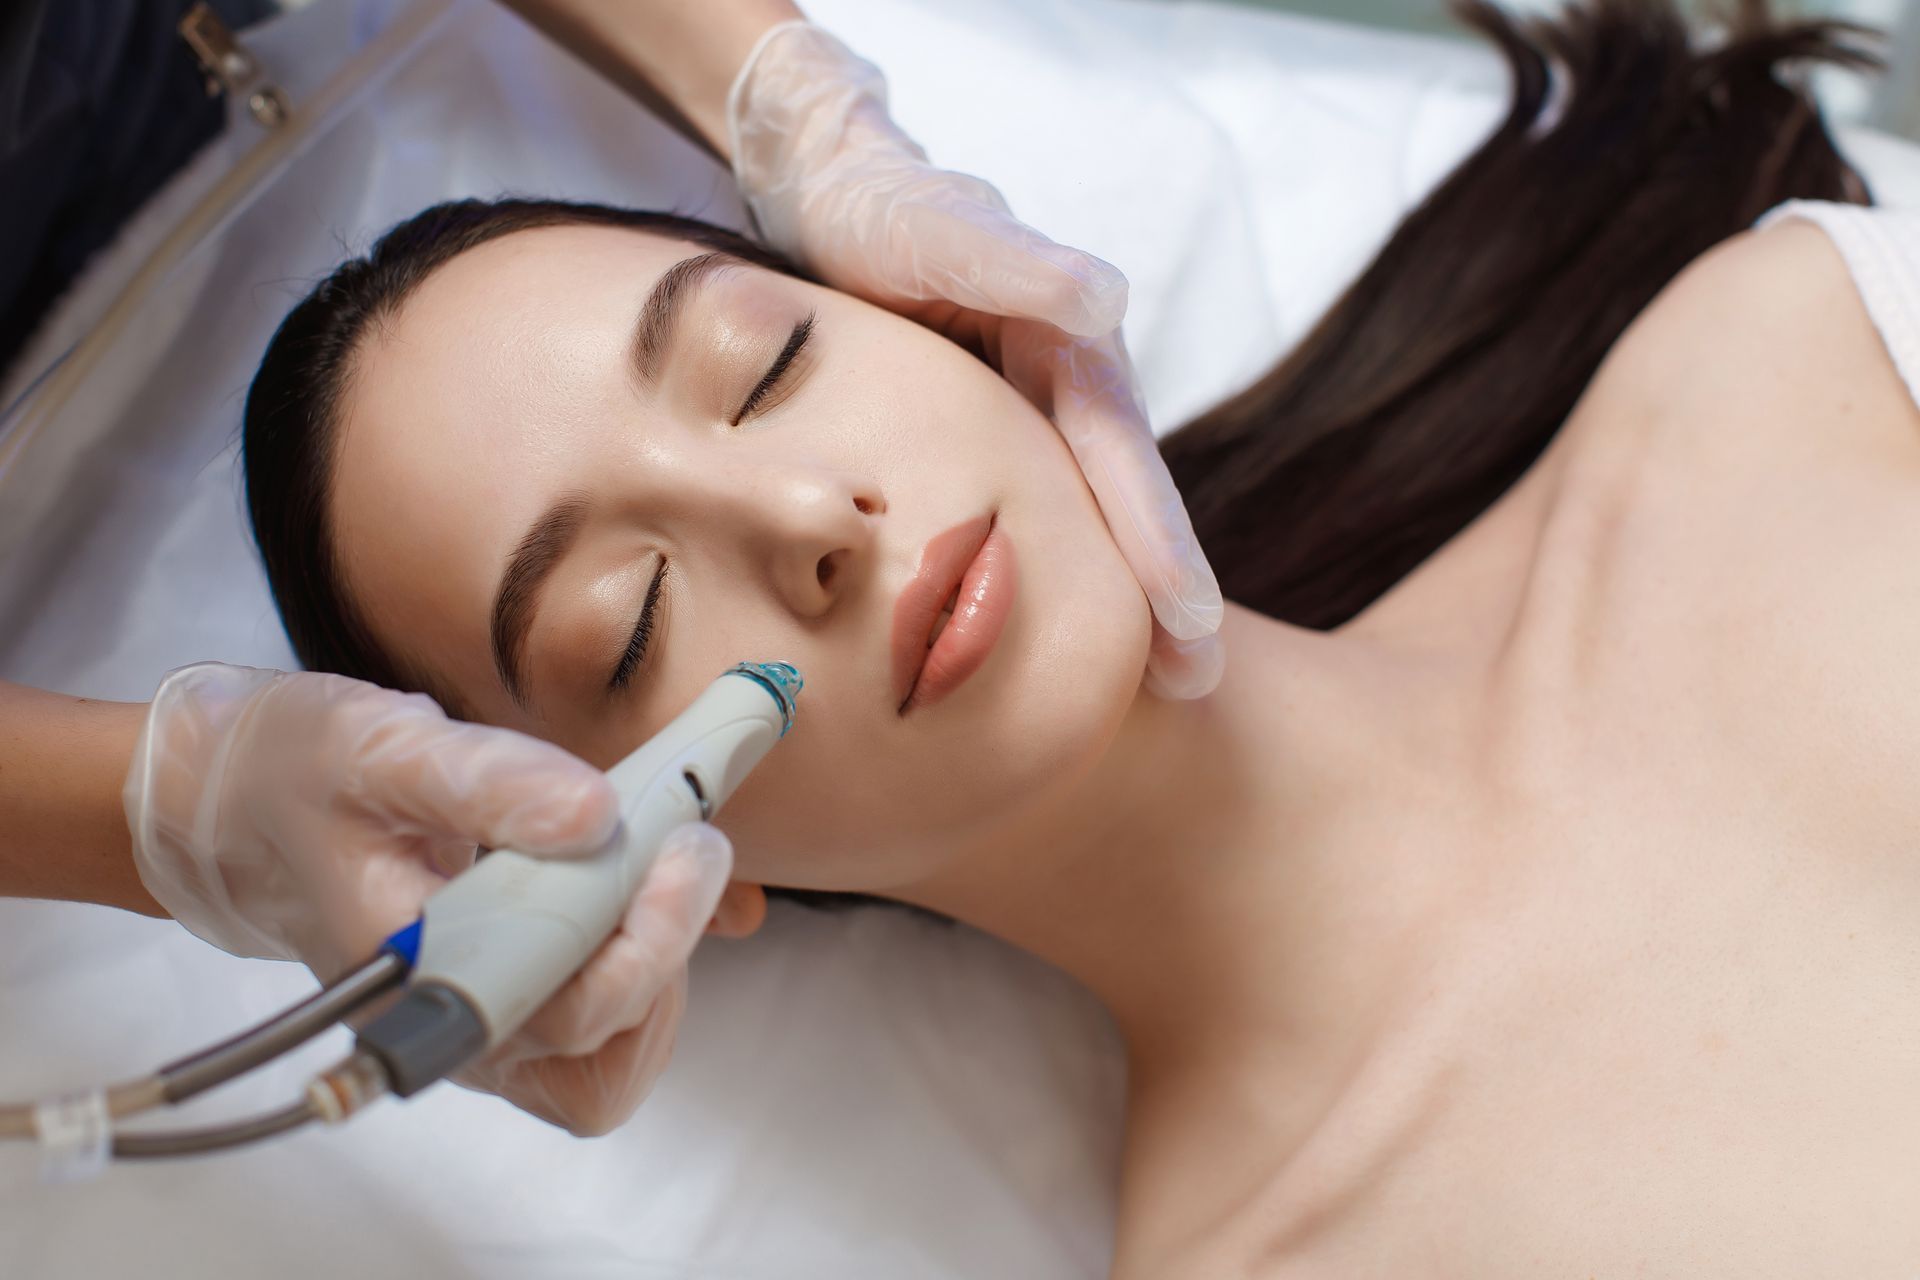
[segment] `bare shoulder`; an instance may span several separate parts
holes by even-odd
[[[1742,422],[1755,431],[1748,445],[1764,444],[1771,425],[1783,442],[1805,444],[1810,430],[1830,446],[1850,442],[1911,452],[1920,450],[1920,416],[1873,324],[1842,254],[1824,230],[1805,220],[1789,220],[1727,239],[1687,266],[1629,328],[1601,370],[1662,418],[1709,423]]]
[[[1872,338],[1871,327],[1843,258],[1825,231],[1805,220],[1788,220],[1763,230],[1740,233],[1707,251],[1681,272],[1644,313],[1650,327],[1669,329],[1686,324],[1702,339],[1722,334],[1733,347],[1785,338],[1802,348],[1810,334],[1855,330],[1863,324]]]

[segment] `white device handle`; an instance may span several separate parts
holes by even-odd
[[[620,826],[605,851],[585,859],[539,859],[506,849],[489,853],[427,901],[412,982],[440,984],[465,998],[484,1024],[488,1049],[504,1041],[580,968],[614,930],[668,833],[688,821],[711,817],[785,732],[799,680],[786,664],[744,665],[720,677],[680,716],[608,773],[622,799]],[[768,675],[791,672],[791,682],[782,693]]]

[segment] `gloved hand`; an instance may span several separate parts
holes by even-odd
[[[189,930],[233,954],[302,960],[327,981],[370,957],[387,936],[416,917],[425,899],[451,875],[471,864],[478,843],[543,856],[581,855],[602,848],[618,822],[618,798],[603,774],[556,747],[511,731],[450,721],[432,701],[333,675],[276,672],[207,662],[175,671],[158,687],[122,795],[139,875],[156,900]],[[711,918],[731,872],[731,848],[718,831],[697,824],[677,831],[629,907],[620,931],[495,1055],[460,1079],[576,1132],[603,1132],[630,1115],[665,1065],[682,1005],[687,957]]]
[[[964,341],[991,329],[1002,372],[1049,414],[1076,456],[1124,556],[1148,595],[1156,621],[1148,685],[1167,697],[1202,697],[1216,685],[1225,661],[1217,633],[1223,613],[1221,594],[1155,443],[1117,331],[1126,303],[1126,280],[1111,264],[1053,242],[1014,218],[997,190],[980,179],[936,168],[888,116],[884,76],[823,30],[803,21],[770,28],[749,56],[728,97],[727,126],[735,175],[766,239],[829,284],[902,312]]]
[[[501,1095],[522,1108],[580,1136],[602,1135],[630,1118],[667,1065],[686,1000],[688,957],[712,918],[731,874],[734,853],[725,835],[710,824],[690,823],[672,832],[617,931],[586,966],[493,1055],[453,1077],[462,1086]]]

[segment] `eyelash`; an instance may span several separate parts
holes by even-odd
[[[650,584],[640,616],[609,682],[609,689],[616,692],[625,688],[645,655],[654,630],[656,609],[668,563],[664,559]]]
[[[805,348],[814,330],[817,312],[809,312],[807,316],[795,326],[786,343],[764,376],[751,392],[732,420],[732,425],[737,426],[760,406],[767,396],[777,388]]]
[[[617,692],[627,687],[647,652],[654,631],[656,611],[668,563],[664,559],[650,584],[639,619],[613,672],[608,685],[610,691]],[[750,394],[731,422],[735,426],[752,414],[779,385],[804,350],[814,330],[817,312],[810,312],[794,329],[766,373]]]

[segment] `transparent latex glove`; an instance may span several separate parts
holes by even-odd
[[[138,873],[156,900],[193,933],[235,954],[301,960],[327,980],[370,957],[387,936],[417,916],[425,900],[447,877],[473,863],[477,843],[542,856],[580,855],[602,848],[618,822],[618,799],[603,774],[554,746],[505,730],[450,721],[432,701],[332,675],[278,672],[206,663],[174,671],[156,691],[123,794]],[[731,872],[731,846],[711,827],[678,830],[627,910],[622,928],[531,1021],[465,1081],[577,1132],[602,1132],[632,1111],[664,1066],[684,997],[685,962]]]
[[[688,958],[715,914],[732,872],[732,845],[716,827],[694,822],[672,832],[612,938],[517,1034],[485,1060],[453,1077],[460,1085],[505,1097],[521,1108],[581,1136],[598,1136],[618,1126],[634,1113],[668,1063],[686,999]]]
[[[888,116],[883,75],[826,32],[803,21],[771,28],[751,53],[728,95],[727,123],[735,174],[768,242],[837,288],[865,297],[982,349],[981,334],[994,328],[998,367],[1051,417],[1074,451],[1120,548],[1150,599],[1156,622],[1148,685],[1167,697],[1199,697],[1213,689],[1225,662],[1217,634],[1223,612],[1219,587],[1159,454],[1117,331],[1127,303],[1125,277],[1092,255],[1057,244],[1014,218],[997,190],[980,179],[936,168]]]
[[[389,934],[415,917],[426,896],[475,858],[477,843],[540,855],[585,854],[605,845],[618,820],[618,798],[603,774],[558,748],[514,732],[452,721],[426,696],[402,694],[343,677],[201,663],[172,672],[155,692],[123,793],[137,870],[155,899],[194,934],[236,955],[301,960],[328,979],[367,959]]]

